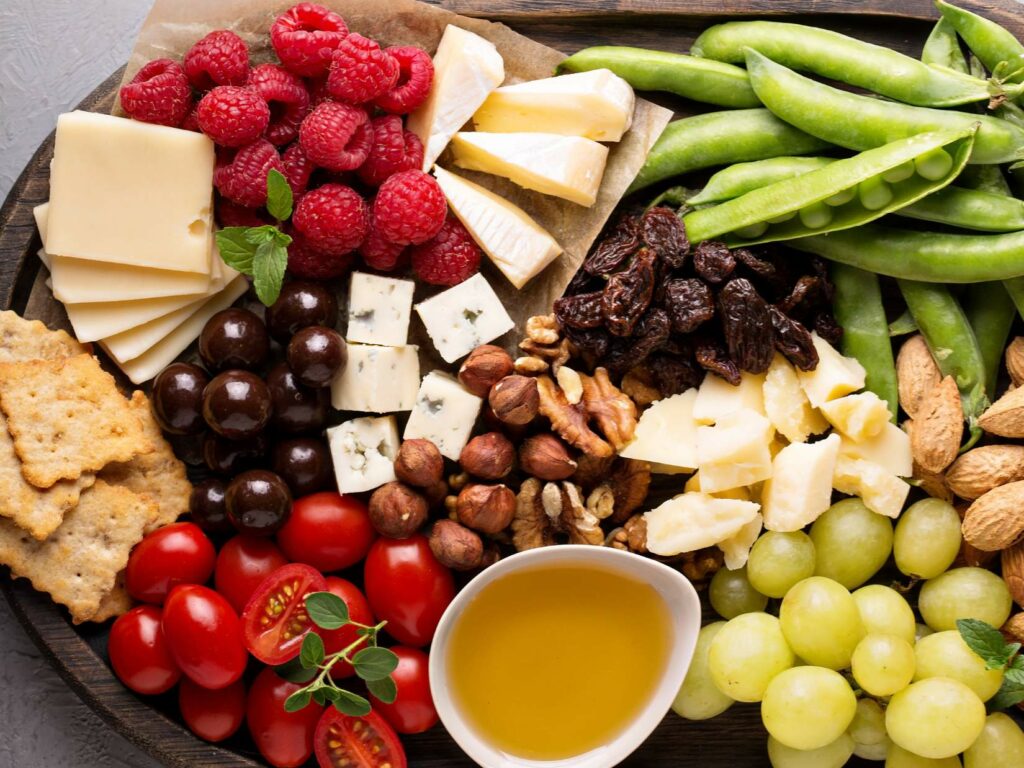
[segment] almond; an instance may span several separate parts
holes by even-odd
[[[1024,387],[1018,387],[1006,393],[981,414],[978,421],[979,425],[988,433],[1004,437],[1017,438],[1024,437]]]
[[[936,386],[924,394],[918,406],[917,416],[913,420],[913,428],[910,434],[912,455],[915,462],[928,472],[939,473],[945,470],[957,456],[963,431],[963,415],[959,392],[955,380],[948,375]]]
[[[1019,387],[1024,381],[1024,337],[1017,336],[1008,346],[1005,355],[1005,361],[1007,369],[1014,387]]]
[[[1008,620],[1003,626],[1001,630],[1010,642],[1019,642],[1024,643],[1024,613],[1017,613]]]
[[[913,419],[917,416],[920,403],[925,394],[938,385],[942,377],[938,367],[922,335],[918,334],[908,339],[902,346],[897,357],[897,373],[899,402],[904,411]]]
[[[1015,602],[1020,606],[1024,606],[1024,544],[1017,544],[1001,552],[1001,564],[1003,578]]]
[[[959,457],[946,472],[946,482],[952,492],[962,499],[974,500],[996,487],[1020,480],[1024,480],[1024,446],[1014,445],[989,445],[972,449]]]
[[[964,518],[962,528],[964,538],[975,547],[987,551],[998,551],[1016,544],[1024,534],[1024,481],[1016,481],[993,489],[974,501],[968,509]]]
[[[962,540],[959,554],[951,567],[961,567],[965,566],[974,567],[987,567],[995,558],[999,554],[996,552],[990,552],[978,549],[965,540]],[[955,508],[962,522],[969,507],[965,504],[958,504]]]

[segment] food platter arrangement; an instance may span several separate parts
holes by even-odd
[[[0,313],[0,561],[17,581],[4,588],[78,690],[118,726],[170,763],[381,768],[475,763],[486,767],[670,765],[674,745],[719,734],[707,764],[785,768],[1019,768],[1024,762],[1024,334],[1024,42],[991,18],[946,2],[915,56],[816,24],[777,18],[708,22],[684,54],[608,37],[567,57],[502,25],[413,1],[155,3],[108,109],[80,109],[58,117],[44,196],[30,206],[37,246],[18,280],[39,274],[27,304]]]

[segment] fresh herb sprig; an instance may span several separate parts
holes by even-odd
[[[1016,642],[1008,643],[1000,631],[983,621],[972,619],[959,619],[956,623],[961,636],[970,649],[985,662],[987,669],[1003,671],[1004,675],[1001,688],[988,702],[989,710],[1002,710],[1024,701],[1024,656],[1020,655],[1021,644]]]
[[[312,702],[322,705],[330,703],[343,714],[363,717],[371,712],[371,704],[365,697],[339,687],[331,677],[331,671],[339,661],[348,662],[366,685],[370,693],[384,703],[393,703],[397,695],[396,685],[391,675],[398,665],[398,657],[391,650],[377,646],[377,638],[386,621],[370,626],[351,621],[345,601],[330,592],[317,592],[306,596],[306,608],[311,620],[317,627],[327,630],[335,630],[348,625],[356,627],[357,639],[336,653],[327,655],[321,636],[311,631],[304,638],[298,658],[274,669],[280,676],[292,682],[307,684],[288,697],[284,703],[284,709],[289,712],[301,710]]]
[[[267,176],[267,210],[278,223],[254,227],[226,227],[216,232],[216,241],[222,260],[237,271],[252,278],[257,296],[262,303],[268,306],[274,303],[279,296],[288,260],[288,247],[293,239],[282,230],[282,223],[291,217],[293,208],[292,190],[284,176],[276,170],[271,169]]]

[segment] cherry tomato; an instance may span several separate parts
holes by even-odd
[[[242,613],[250,598],[266,577],[289,561],[270,539],[252,536],[235,536],[224,544],[217,557],[214,574],[214,583],[216,588],[229,602],[238,614]]]
[[[354,717],[342,714],[332,706],[322,716],[316,730],[314,741],[317,760],[321,768],[407,768],[406,756],[398,736],[388,723],[374,711],[364,717]]]
[[[394,702],[390,704],[384,703],[371,694],[370,698],[374,711],[379,713],[399,734],[414,734],[424,732],[438,722],[438,715],[431,696],[428,672],[428,655],[419,649],[402,646],[394,646],[390,649],[398,656],[398,665],[392,675],[397,688],[397,696]]]
[[[224,688],[239,680],[249,659],[243,642],[241,622],[226,599],[211,589],[198,585],[180,585],[172,589],[165,602],[162,626],[172,656],[184,674],[203,687],[213,690]]]
[[[108,653],[114,672],[126,687],[140,694],[160,694],[172,688],[181,677],[181,671],[172,657],[161,625],[162,613],[158,607],[143,605],[130,610],[115,621],[111,629],[108,642]]]
[[[365,556],[375,536],[365,504],[355,498],[332,492],[323,492],[309,495],[294,501],[291,516],[277,535],[278,544],[291,561],[308,564],[324,573],[345,569],[361,561]]]
[[[325,579],[319,572],[307,565],[294,563],[279,568],[266,578],[250,599],[242,615],[246,648],[259,660],[271,665],[280,664],[298,655],[304,637],[313,626],[305,607],[306,594],[327,590]]]
[[[403,540],[381,538],[374,543],[366,559],[364,584],[370,607],[378,620],[387,620],[385,630],[400,643],[417,647],[427,645],[432,638],[442,614],[455,595],[452,573],[437,561],[430,550],[427,538],[418,534]]]
[[[181,683],[179,690],[179,705],[183,719],[190,730],[199,737],[210,742],[219,742],[232,736],[240,727],[244,719],[246,698],[244,684],[240,680],[220,690],[211,691],[201,687],[186,677]]]
[[[284,701],[303,686],[281,679],[271,668],[265,668],[256,677],[249,691],[246,712],[248,728],[257,747],[265,759],[276,768],[293,768],[306,762],[312,754],[314,734],[324,708],[313,702],[297,712],[288,713],[283,709]]]
[[[367,626],[372,626],[376,623],[366,598],[356,585],[349,581],[338,577],[330,576],[326,578],[326,589],[339,597],[347,604],[350,621]],[[316,629],[324,642],[326,654],[336,653],[349,645],[358,639],[357,629],[351,623],[335,630]],[[339,661],[332,667],[331,674],[333,678],[338,679],[349,677],[355,673],[353,667],[345,661]]]
[[[212,543],[197,525],[185,521],[166,526],[147,535],[132,551],[127,564],[125,580],[127,590],[132,597],[139,601],[159,604],[163,602],[171,588],[178,584],[204,584],[213,572],[216,553]]]

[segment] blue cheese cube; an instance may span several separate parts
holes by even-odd
[[[394,416],[357,418],[327,430],[327,434],[338,488],[341,493],[354,493],[368,491],[395,480],[394,463],[400,444]]]
[[[420,438],[429,440],[435,444],[443,456],[456,461],[469,439],[484,400],[467,391],[455,378],[439,371],[433,371],[424,378],[417,394],[415,406],[411,413],[403,436],[405,440]]]
[[[388,346],[401,346],[406,344],[415,285],[413,281],[396,279],[356,272],[351,277],[348,314],[347,341]]]
[[[481,274],[477,274],[465,281],[419,304],[415,308],[437,350],[446,362],[452,363],[468,354],[476,347],[494,340],[514,327],[514,323],[491,287]]]
[[[414,345],[389,347],[349,344],[348,349],[348,362],[344,369],[336,376],[331,385],[331,399],[333,407],[339,410],[378,413],[385,413],[410,410],[415,402],[420,373],[419,368],[418,348]]]

